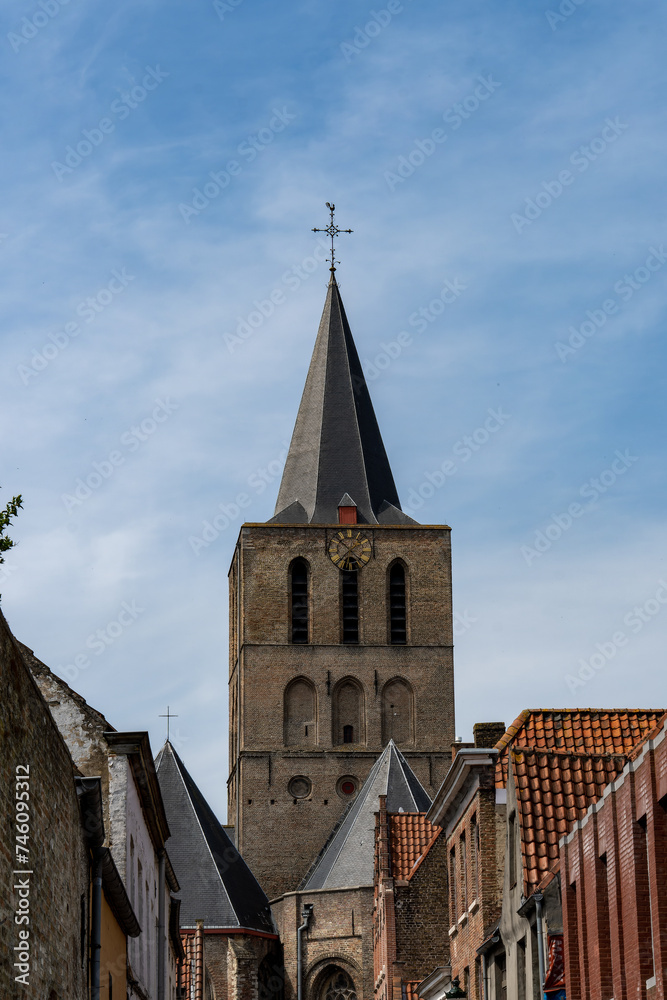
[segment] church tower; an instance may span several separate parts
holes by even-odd
[[[392,740],[432,798],[449,767],[454,736],[450,532],[447,526],[419,524],[403,512],[332,266],[331,279],[274,513],[270,521],[242,526],[230,570],[230,735],[229,820],[236,828],[237,846],[270,899],[299,886],[386,745]]]

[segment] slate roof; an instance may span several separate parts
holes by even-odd
[[[242,929],[275,933],[267,898],[247,865],[232,843],[184,765],[171,743],[167,740],[156,758],[156,769],[171,834],[166,846],[181,889],[181,928],[195,928],[197,919],[203,919],[205,928]]]
[[[429,811],[431,800],[393,741],[390,741],[372,768],[367,779],[341,820],[334,829],[326,845],[300,887],[304,890],[339,888],[374,885],[375,826],[375,813],[379,811],[379,796],[386,795],[386,811],[412,813]]]
[[[359,523],[413,524],[417,522],[400,510],[400,502],[360,362],[335,278],[332,273],[330,284],[283,474],[274,516],[269,523],[338,523],[338,506],[342,495],[346,493],[354,498]]]
[[[513,749],[509,752],[515,781],[524,877],[524,896],[533,892],[559,858],[559,839],[569,833],[574,823],[585,815],[587,809],[601,797],[606,786],[621,773],[627,761],[627,755],[550,752],[529,748]]]
[[[495,747],[500,751],[496,767],[496,787],[506,787],[509,748],[530,747],[540,750],[595,754],[627,754],[651,732],[666,710],[596,709],[581,709],[540,709],[523,711],[511,725]]]
[[[440,833],[440,828],[430,823],[426,818],[424,813],[400,813],[388,815],[388,832],[391,872],[394,878],[405,880],[410,878],[428,852]]]

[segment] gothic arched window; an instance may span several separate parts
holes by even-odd
[[[382,692],[382,740],[385,745],[392,738],[396,744],[406,744],[414,741],[414,701],[412,689],[408,682],[401,678],[394,678],[385,685]]]
[[[340,969],[336,969],[324,982],[320,995],[321,1000],[357,1000],[356,988],[350,976],[344,971]]]
[[[406,575],[404,566],[400,562],[396,562],[390,567],[388,580],[389,614],[389,639],[391,644],[405,644],[407,640],[407,612],[406,589]]]
[[[284,699],[284,745],[314,745],[317,739],[316,726],[316,694],[313,684],[305,678],[297,678],[290,683],[285,692]]]
[[[353,743],[357,744],[365,742],[364,709],[364,702],[363,691],[359,683],[351,677],[340,682],[334,690],[333,701],[333,743],[337,745]]]
[[[291,564],[290,571],[291,626],[291,642],[297,644],[308,644],[309,620],[308,596],[309,574],[308,565],[304,559],[297,559]]]

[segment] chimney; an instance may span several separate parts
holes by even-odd
[[[488,722],[484,723],[477,723],[473,726],[474,742],[474,747],[485,748],[493,748],[505,734],[506,727],[504,722]]]

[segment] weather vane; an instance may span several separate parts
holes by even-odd
[[[334,221],[335,205],[327,202],[326,205],[330,212],[331,218],[329,226],[323,229],[313,228],[312,232],[324,232],[329,234],[331,238],[331,271],[336,272],[335,264],[340,261],[336,261],[335,257],[334,238],[341,233],[353,233],[352,229],[341,229],[336,225]]]
[[[158,717],[167,719],[167,741],[169,741],[170,735],[170,719],[174,718],[178,718],[178,715],[170,714],[170,710],[168,705],[166,714],[167,715],[163,714]]]

